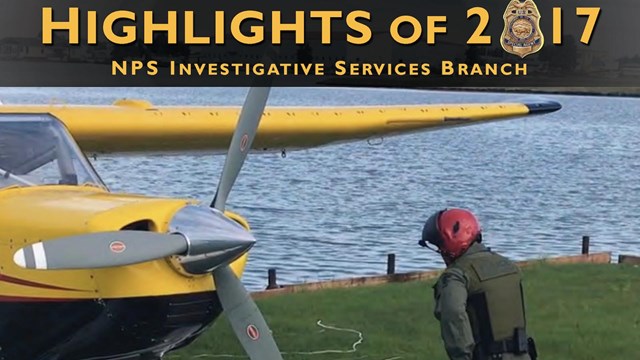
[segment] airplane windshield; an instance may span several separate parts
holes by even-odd
[[[62,185],[91,185],[106,188],[99,177],[64,126],[54,116],[41,114],[0,114],[0,188],[15,186]]]

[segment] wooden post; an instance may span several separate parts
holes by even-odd
[[[631,255],[619,255],[619,258],[618,263],[621,264],[640,265],[640,257]]]
[[[268,269],[268,284],[266,289],[268,290],[272,289],[276,289],[280,287],[277,284],[276,273],[276,269],[274,268],[270,268],[272,269]]]
[[[588,255],[589,254],[590,238],[589,236],[583,236],[582,241],[582,252],[580,252],[584,255]]]
[[[395,274],[395,254],[388,254],[387,265],[387,275]]]

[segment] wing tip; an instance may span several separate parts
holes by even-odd
[[[560,110],[562,107],[562,105],[556,101],[547,100],[543,101],[523,103],[529,110],[529,114],[540,114],[554,112]]]

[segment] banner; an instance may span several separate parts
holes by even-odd
[[[275,86],[311,86],[334,85],[422,87],[542,87],[546,86],[613,87],[637,86],[640,82],[640,42],[634,39],[640,28],[635,18],[640,6],[636,0],[585,1],[565,0],[417,1],[407,0],[385,1],[218,1],[38,1],[3,2],[0,14],[0,86],[248,86],[270,78]]]

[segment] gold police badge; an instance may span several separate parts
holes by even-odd
[[[517,55],[523,58],[528,55],[538,52],[543,46],[544,42],[544,37],[540,29],[540,20],[541,16],[537,7],[533,0],[511,0],[505,11],[503,17],[505,25],[500,41],[503,48],[506,52]]]

